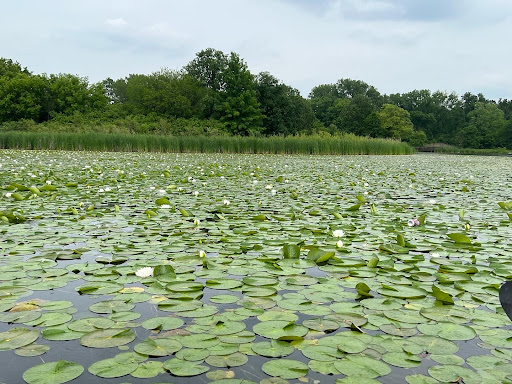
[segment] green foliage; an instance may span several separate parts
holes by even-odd
[[[267,138],[218,136],[171,136],[128,134],[83,133],[53,132],[38,132],[0,131],[0,149],[46,149],[102,151],[155,152],[189,152],[212,153],[262,153],[285,154],[391,154],[396,155],[413,153],[414,149],[407,144],[392,140],[367,138],[353,135],[327,136],[291,136],[285,137],[275,136]]]
[[[318,85],[311,90],[308,99],[303,98],[297,90],[283,83],[266,71],[254,76],[249,70],[246,62],[235,52],[227,53],[209,47],[199,52],[180,72],[164,68],[150,74],[133,74],[121,79],[108,78],[96,84],[90,84],[86,78],[68,74],[34,75],[12,59],[0,58],[0,131],[40,131],[156,134],[190,136],[198,135],[279,136],[314,134],[329,136],[345,133],[378,138],[396,138],[417,147],[436,142],[467,148],[483,149],[512,147],[512,100],[501,99],[497,102],[487,99],[481,94],[465,93],[461,96],[451,93],[423,89],[388,95],[380,94],[375,87],[360,80],[343,78],[332,84]]]
[[[503,111],[496,105],[491,103],[476,102],[474,109],[468,114],[469,124],[458,133],[457,142],[461,147],[480,148],[493,148],[499,146],[501,139],[505,134],[505,130],[507,126]]]
[[[385,132],[385,136],[405,141],[417,146],[424,144],[426,140],[425,132],[415,132],[411,121],[409,112],[401,108],[391,104],[384,104],[377,114],[380,123],[381,129]]]

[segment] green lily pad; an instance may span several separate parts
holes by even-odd
[[[236,367],[244,365],[248,361],[248,357],[244,354],[237,352],[232,354],[219,356],[220,355],[211,355],[206,358],[205,362],[210,365],[215,367],[224,368]]]
[[[129,362],[125,361],[121,362],[118,361],[114,358],[107,358],[109,359],[100,360],[92,364],[88,369],[90,373],[96,376],[104,378],[112,378],[121,377],[129,374],[133,372],[137,369],[139,364],[136,362]]]
[[[295,348],[287,342],[275,340],[271,340],[270,342],[261,342],[255,343],[251,345],[251,349],[256,353],[262,356],[269,357],[284,357],[289,355],[294,352]]]
[[[38,339],[39,335],[39,331],[32,329],[25,328],[21,327],[15,327],[17,328],[12,328],[8,331],[0,333],[0,351],[2,351],[14,349],[29,345]]]
[[[40,364],[30,368],[23,373],[23,379],[29,384],[60,384],[68,382],[78,377],[83,373],[84,369],[82,365],[72,362],[64,360],[60,360],[57,362],[51,362]]]
[[[296,379],[307,375],[309,369],[307,365],[299,361],[290,359],[280,359],[278,360],[271,360],[264,363],[261,368],[267,375],[277,377],[284,379]]]
[[[40,344],[34,344],[34,343],[16,349],[15,354],[19,356],[24,356],[28,357],[31,356],[38,356],[43,354],[47,352],[50,348],[49,346]]]
[[[428,369],[429,374],[434,378],[442,382],[457,382],[461,377],[464,381],[464,383],[470,384],[474,384],[481,383],[481,376],[473,370],[457,365],[436,365],[438,366],[433,366]]]
[[[173,358],[164,362],[163,367],[174,375],[177,376],[186,376],[184,377],[196,376],[208,371],[209,369],[208,367],[198,364],[200,363],[187,361],[175,358]]]
[[[148,361],[139,364],[136,370],[130,373],[130,375],[136,378],[153,378],[157,376],[162,373],[166,373],[163,367],[163,363],[158,361]]]
[[[115,347],[127,344],[134,340],[136,336],[131,330],[127,329],[106,329],[94,331],[85,335],[80,338],[80,343],[85,346],[93,348],[104,348]]]
[[[283,340],[295,340],[300,339],[306,335],[308,331],[306,327],[290,322],[278,320],[272,320],[258,323],[254,325],[253,330],[256,334],[270,339]]]
[[[180,350],[182,346],[177,340],[171,339],[162,338],[156,339],[152,339],[148,338],[141,343],[135,345],[134,350],[139,353],[150,356],[165,356],[170,355]]]

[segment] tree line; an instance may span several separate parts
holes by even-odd
[[[233,51],[229,54],[210,48],[200,52],[178,72],[165,69],[149,74],[133,74],[121,79],[108,79],[92,84],[85,78],[69,74],[34,74],[11,59],[0,58],[0,130],[39,130],[57,128],[70,131],[76,126],[104,131],[120,129],[133,133],[263,136],[353,133],[357,135],[373,137],[396,138],[416,146],[437,142],[472,148],[512,147],[512,100],[502,99],[496,101],[468,92],[461,96],[439,91],[421,90],[387,95],[361,80],[341,79],[335,83],[319,85],[313,88],[307,98],[302,97],[297,89],[285,84],[268,72],[252,74],[244,60]]]

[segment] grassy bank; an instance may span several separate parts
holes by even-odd
[[[395,155],[412,154],[415,150],[407,144],[393,140],[368,138],[351,135],[332,136],[268,137],[192,136],[175,136],[81,133],[7,131],[0,133],[0,149],[35,149],[58,150],[99,151],[167,152],[231,153],[261,153],[284,154],[329,154],[352,155],[362,154],[373,155]]]
[[[484,149],[464,148],[457,147],[453,146],[442,146],[444,147],[435,148],[435,153],[449,154],[472,155],[478,155],[499,156],[503,156],[512,153],[512,151],[505,148]]]

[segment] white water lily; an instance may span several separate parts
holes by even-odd
[[[335,230],[332,232],[332,236],[338,238],[343,237],[345,234],[346,233],[342,230]]]
[[[200,220],[199,219],[195,219],[194,221],[194,225],[197,226],[200,224]]]
[[[195,196],[198,196],[199,194],[199,192],[198,191],[194,191],[192,194]]]
[[[163,209],[171,208],[171,206],[167,204],[164,204],[159,207],[161,208],[165,208]]]
[[[274,195],[278,192],[274,189],[272,189],[271,192],[272,195]]]
[[[340,241],[337,241],[336,246],[339,248],[343,247],[343,245],[344,245],[342,240],[338,240]]]
[[[199,252],[199,257],[201,258],[205,258],[206,256],[206,255],[205,251],[201,250]]]
[[[408,226],[412,227],[417,226],[421,225],[420,224],[419,220],[414,218],[415,219],[409,219],[407,225],[408,223]]]
[[[223,205],[228,206],[230,205],[230,201],[226,199],[223,200]]]
[[[145,267],[136,271],[135,274],[136,276],[144,278],[148,277],[152,277],[154,272],[154,268],[150,267]]]

